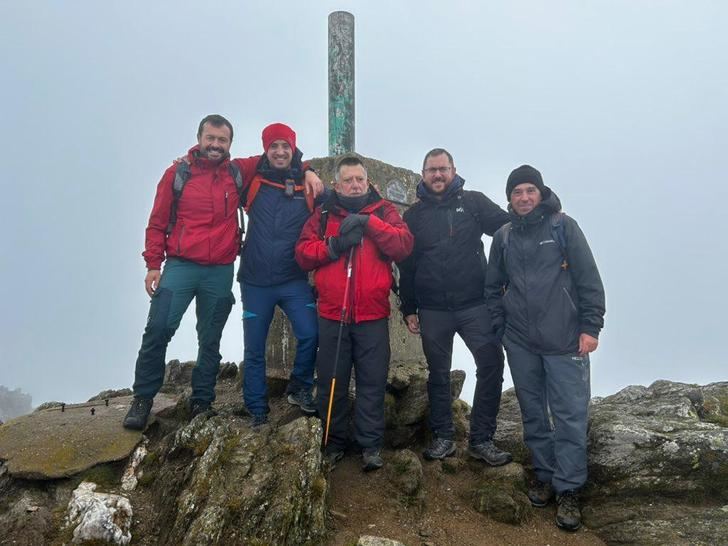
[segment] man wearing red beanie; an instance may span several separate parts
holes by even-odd
[[[252,417],[253,427],[266,423],[269,410],[267,396],[265,351],[268,332],[276,306],[280,307],[290,321],[297,341],[297,350],[288,387],[288,402],[299,406],[305,414],[314,414],[316,410],[312,396],[314,369],[318,338],[318,330],[315,300],[306,274],[295,261],[294,248],[302,228],[314,208],[314,191],[307,191],[304,182],[307,177],[317,182],[315,189],[319,193],[324,189],[321,181],[302,161],[302,154],[296,145],[296,134],[287,124],[275,123],[266,127],[261,134],[265,155],[234,160],[243,173],[246,196],[244,205],[249,219],[249,227],[241,252],[241,263],[238,275],[243,305],[244,355],[244,367],[243,396],[245,404]]]

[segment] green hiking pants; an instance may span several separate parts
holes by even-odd
[[[198,347],[197,362],[192,374],[192,401],[213,402],[215,397],[214,389],[221,356],[219,350],[221,335],[235,299],[231,291],[233,278],[233,264],[221,265],[203,265],[175,258],[166,261],[159,285],[152,298],[148,317],[135,369],[134,395],[143,398],[153,398],[162,386],[164,380],[166,349],[192,299],[196,300]]]

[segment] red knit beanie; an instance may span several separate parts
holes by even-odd
[[[267,152],[272,143],[278,140],[284,140],[290,145],[291,149],[295,151],[296,147],[296,133],[291,128],[284,124],[280,123],[274,123],[264,128],[262,135],[262,139],[264,151]]]

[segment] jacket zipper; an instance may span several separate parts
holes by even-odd
[[[563,290],[570,304],[574,311],[577,311],[577,309],[566,287],[562,287]]]
[[[181,228],[180,235],[178,239],[177,250],[177,254],[180,255],[181,253],[181,244],[182,238],[184,234],[185,229],[185,225],[183,224]]]
[[[228,193],[226,190],[224,198],[224,217],[226,218],[228,215]]]

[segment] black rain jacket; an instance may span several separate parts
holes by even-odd
[[[562,249],[552,223],[552,216],[561,210],[559,198],[548,188],[548,194],[537,208],[522,218],[511,211],[511,221],[498,230],[491,245],[487,284],[487,301],[492,314],[494,328],[499,331],[505,324],[505,332],[511,340],[537,354],[567,354],[577,352],[580,333],[585,333],[597,338],[604,324],[605,296],[603,285],[592,253],[584,235],[575,220],[562,213],[563,237],[566,248]],[[509,230],[507,249],[504,243],[504,233]],[[565,258],[568,266],[562,268]]]
[[[421,199],[402,215],[415,239],[414,250],[408,259],[399,263],[401,310],[404,316],[416,313],[419,308],[438,310],[459,310],[485,303],[485,280],[486,258],[481,238],[483,234],[492,236],[498,228],[508,221],[508,214],[480,192],[463,190],[464,180],[457,174],[441,200],[429,192],[422,181],[418,184],[417,195]]]

